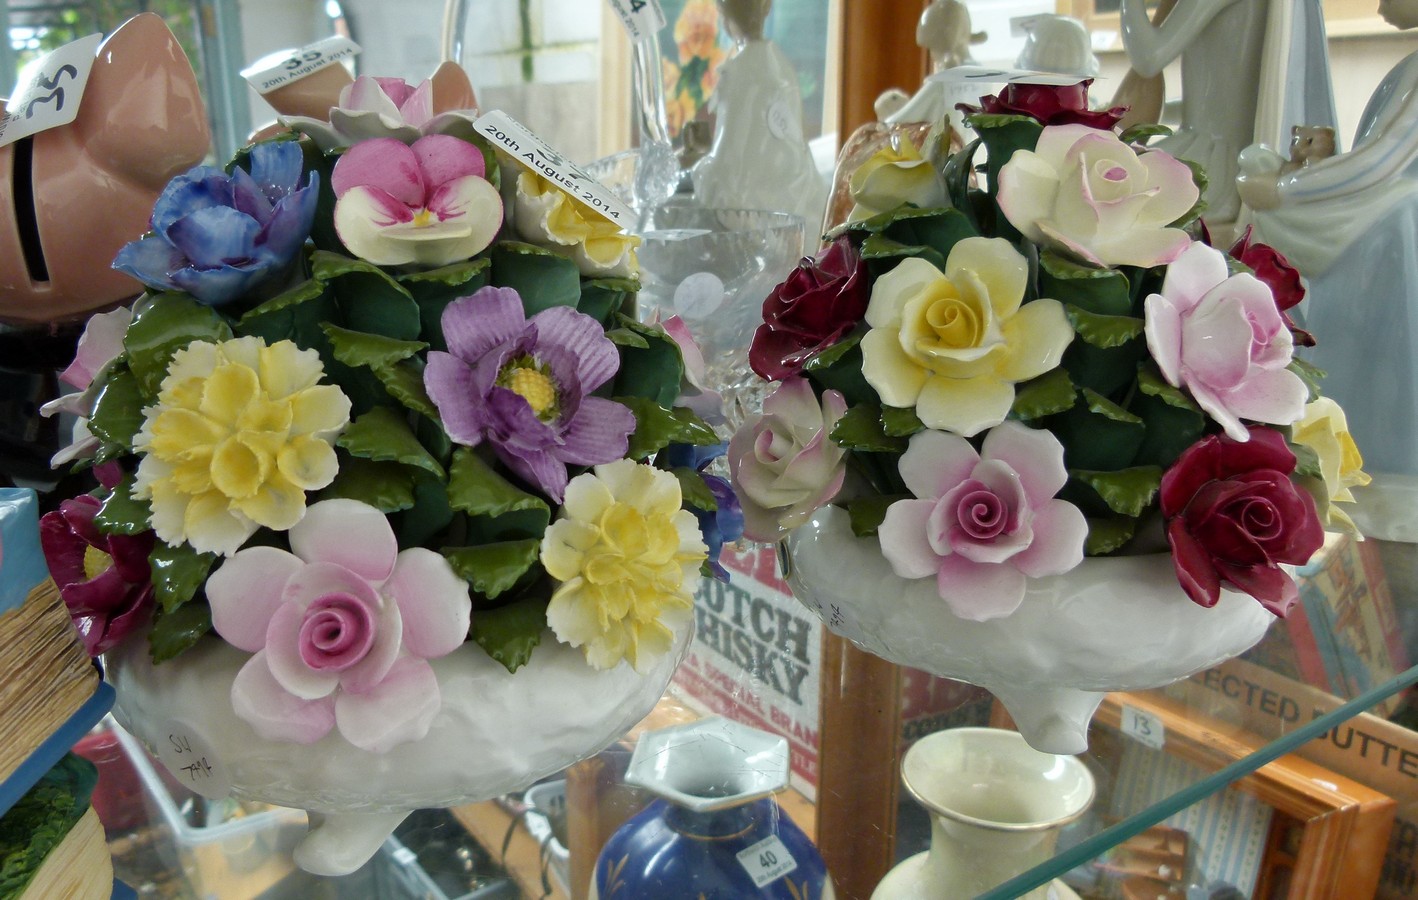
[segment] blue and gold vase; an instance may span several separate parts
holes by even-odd
[[[626,781],[661,797],[624,824],[607,842],[596,863],[591,888],[591,900],[647,900],[671,897],[692,900],[748,900],[753,897],[780,900],[833,900],[835,895],[822,858],[808,838],[770,796],[788,785],[789,753],[786,739],[721,718],[713,718],[648,733],[641,738],[627,771]]]

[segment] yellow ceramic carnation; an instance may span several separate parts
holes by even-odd
[[[546,619],[560,641],[583,649],[589,664],[598,669],[611,669],[624,658],[639,672],[645,672],[672,647],[676,633],[688,626],[693,604],[691,587],[708,552],[694,514],[682,509],[680,484],[673,474],[628,460],[618,460],[572,479],[566,489],[562,517],[548,528],[541,545],[541,560],[549,575],[561,583],[551,597]]]
[[[144,409],[144,423],[134,443],[141,455],[134,494],[151,502],[153,528],[161,540],[172,545],[187,543],[198,551],[232,555],[260,526],[285,531],[301,520],[305,511],[305,492],[329,486],[338,469],[332,442],[349,420],[350,402],[337,386],[318,384],[324,373],[319,354],[284,340],[268,346],[260,338],[246,337],[220,343],[195,342],[174,354],[155,405]]]
[[[640,238],[626,233],[618,226],[588,209],[545,178],[529,172],[518,175],[516,190],[515,225],[522,239],[553,249],[564,248],[577,263],[582,275],[628,277],[636,274],[638,266],[634,251],[640,244]]]
[[[1362,470],[1363,460],[1359,450],[1348,430],[1347,420],[1343,409],[1333,399],[1322,397],[1305,406],[1304,416],[1293,426],[1292,442],[1312,448],[1318,458],[1323,481],[1329,502],[1320,504],[1327,526],[1356,534],[1357,530],[1351,518],[1334,504],[1338,502],[1355,502],[1350,488],[1368,485],[1372,479]]]
[[[1003,422],[1013,403],[1016,384],[1056,368],[1075,333],[1059,301],[1042,298],[1021,306],[1028,270],[1026,259],[1006,240],[971,237],[957,242],[949,256],[944,274],[923,257],[908,258],[876,281],[865,317],[870,329],[861,342],[864,377],[888,406],[914,408],[918,417],[930,428],[949,431],[969,437]]]

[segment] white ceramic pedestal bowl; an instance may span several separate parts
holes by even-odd
[[[1020,607],[1008,617],[980,623],[957,618],[938,595],[935,579],[903,579],[895,574],[881,552],[877,537],[859,538],[852,533],[846,510],[826,506],[787,538],[787,580],[797,597],[835,633],[886,660],[987,688],[1004,704],[1031,747],[1051,754],[1078,754],[1087,749],[1087,725],[1106,692],[1160,687],[1244,652],[1262,637],[1275,617],[1250,596],[1223,590],[1218,605],[1209,609],[1194,604],[1179,587],[1169,554],[1089,559],[1065,575],[1033,579]]]
[[[520,789],[606,747],[644,717],[659,699],[689,642],[692,629],[684,628],[674,648],[648,674],[639,675],[627,663],[603,672],[588,667],[581,651],[560,643],[548,632],[525,666],[513,675],[470,642],[444,658],[430,660],[440,684],[442,705],[426,737],[376,755],[353,746],[335,730],[311,745],[264,740],[233,712],[230,694],[233,677],[250,656],[212,637],[173,661],[154,667],[145,640],[130,639],[105,655],[107,676],[117,690],[116,718],[155,753],[178,780],[203,793],[235,796],[308,810],[312,829],[295,851],[296,863],[321,876],[347,874],[365,863],[411,810],[481,801]],[[195,771],[182,768],[188,759],[202,759],[206,766]]]

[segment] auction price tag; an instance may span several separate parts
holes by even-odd
[[[194,792],[211,799],[220,799],[227,796],[231,789],[230,776],[213,749],[196,730],[178,720],[169,720],[158,734],[156,750],[159,760],[180,783]]]
[[[474,129],[515,160],[518,164],[558,185],[587,208],[622,228],[634,222],[634,212],[612,192],[554,150],[539,137],[504,112],[495,110],[480,117],[474,124]]]
[[[737,859],[759,889],[797,869],[797,863],[777,835],[772,835],[735,854]]]
[[[666,20],[657,0],[609,0],[610,4],[621,20],[632,42],[637,43],[657,34],[666,24]]]
[[[60,47],[43,57],[28,64],[22,71],[0,122],[0,146],[4,146],[46,130],[74,122],[102,37],[99,33],[84,37]]]
[[[293,51],[284,51],[266,56],[244,69],[240,73],[257,92],[264,95],[314,72],[352,57],[361,51],[360,47],[347,37],[337,36],[330,37]]]
[[[992,68],[974,65],[950,68],[928,76],[927,81],[952,84],[993,83],[1009,84],[1014,83],[1066,86],[1077,84],[1084,80],[1085,76],[1068,75],[1027,70]]]
[[[1121,711],[1121,731],[1152,749],[1163,750],[1165,741],[1165,728],[1160,718],[1152,714],[1131,706],[1123,705]]]

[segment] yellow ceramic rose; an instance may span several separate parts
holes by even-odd
[[[350,402],[338,387],[319,384],[324,372],[319,354],[284,340],[271,345],[254,336],[219,343],[195,342],[174,353],[155,405],[144,409],[144,423],[135,440],[135,449],[144,455],[137,471],[134,495],[151,502],[151,523],[160,540],[173,546],[186,542],[198,551],[232,555],[261,526],[280,531],[293,527],[305,514],[307,491],[328,487],[338,470],[332,441],[349,421]]]
[[[850,195],[855,205],[849,216],[850,221],[862,220],[894,209],[907,202],[919,208],[934,208],[948,205],[944,183],[934,165],[925,159],[915,145],[903,135],[898,146],[886,146],[866,160],[852,175],[849,184]]]
[[[672,647],[676,633],[688,626],[693,604],[691,589],[708,552],[695,516],[681,507],[681,488],[675,475],[627,459],[600,466],[569,481],[561,517],[547,529],[540,548],[541,560],[549,575],[559,582],[547,610],[547,621],[560,641],[583,649],[589,664],[599,669],[610,669],[625,659],[638,671],[645,672]]]
[[[640,238],[626,233],[618,226],[583,207],[569,195],[543,177],[524,171],[518,177],[516,188],[515,222],[518,232],[524,240],[552,249],[564,251],[576,261],[582,274],[588,276],[633,277],[639,269],[634,250],[640,245]]]
[[[889,407],[913,407],[925,426],[970,437],[1003,421],[1014,403],[1015,384],[1038,376],[1058,366],[1074,332],[1060,303],[1048,298],[1022,304],[1028,269],[1026,260],[1006,239],[973,237],[959,241],[950,252],[944,273],[922,257],[908,258],[876,281],[865,317],[870,329],[861,341],[864,377]]]
[[[1357,530],[1351,518],[1334,504],[1338,502],[1355,502],[1350,488],[1368,485],[1372,479],[1362,470],[1363,460],[1359,450],[1348,430],[1347,420],[1343,409],[1332,399],[1322,397],[1306,405],[1303,417],[1293,426],[1292,439],[1294,443],[1309,447],[1316,454],[1329,503],[1319,503],[1327,526],[1357,534]]]

